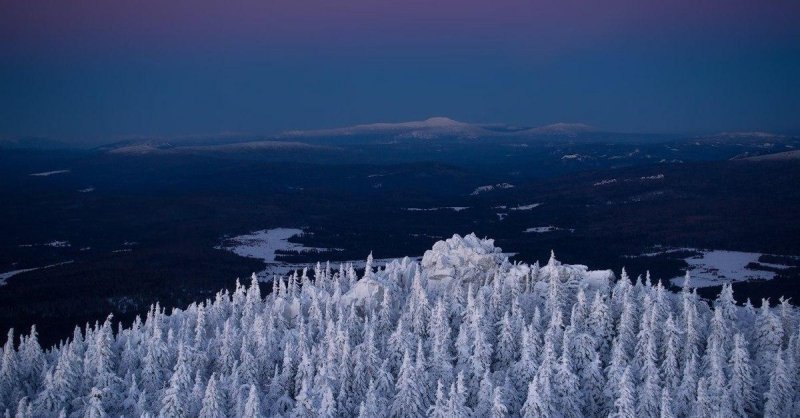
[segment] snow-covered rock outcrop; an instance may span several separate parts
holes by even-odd
[[[500,248],[494,246],[494,239],[480,239],[474,234],[470,234],[463,237],[456,235],[446,240],[435,243],[432,248],[424,253],[421,264],[425,276],[429,282],[448,282],[452,280],[457,280],[464,282],[484,281],[487,277],[493,274],[505,258]]]
[[[587,290],[606,292],[615,279],[614,271],[608,270],[590,270],[586,265],[571,265],[563,264],[555,259],[555,254],[551,251],[551,256],[547,264],[538,270],[537,275],[540,280],[536,281],[537,291],[546,292],[546,286],[552,279],[556,278],[573,290],[580,288]]]
[[[374,307],[381,304],[387,288],[410,288],[415,274],[419,268],[420,279],[430,297],[434,298],[453,290],[452,287],[458,285],[466,287],[471,284],[476,287],[499,280],[502,286],[521,286],[525,283],[533,283],[534,290],[543,297],[546,293],[546,283],[555,277],[573,289],[580,287],[585,290],[606,291],[615,278],[614,274],[611,270],[592,271],[583,265],[568,265],[558,262],[553,254],[545,266],[540,268],[538,263],[531,265],[524,263],[509,263],[507,254],[494,245],[494,239],[480,239],[474,233],[463,236],[457,234],[448,239],[436,242],[431,249],[425,252],[420,263],[414,262],[407,258],[390,262],[383,270],[372,271],[371,255],[367,262],[368,270],[340,300],[347,305],[353,304],[359,307]]]

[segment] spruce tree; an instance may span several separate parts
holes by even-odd
[[[216,377],[213,373],[208,382],[202,403],[202,407],[199,413],[199,418],[224,418],[226,414],[224,411],[221,397],[218,391]]]
[[[258,392],[255,386],[251,384],[249,389],[247,401],[244,409],[243,418],[260,418],[264,416],[262,412]]]
[[[636,393],[632,376],[631,375],[630,367],[626,367],[621,377],[621,378],[616,399],[614,403],[614,411],[611,416],[614,418],[633,418],[637,416],[636,411]]]
[[[416,380],[415,368],[411,361],[410,353],[406,351],[400,368],[395,387],[396,389],[396,394],[391,406],[391,416],[404,418],[419,417],[424,416],[426,409],[424,404],[420,386]]]
[[[791,416],[793,409],[794,394],[792,392],[793,388],[793,384],[790,379],[783,356],[783,352],[779,349],[775,356],[774,367],[769,378],[769,389],[764,395],[765,400],[764,413],[764,417],[778,417],[782,418]]]

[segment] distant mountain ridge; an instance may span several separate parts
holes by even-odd
[[[574,137],[583,134],[600,132],[589,125],[578,123],[558,123],[534,128],[526,127],[514,127],[502,124],[481,124],[464,122],[445,117],[432,117],[424,120],[390,123],[361,124],[345,127],[308,130],[292,130],[270,137],[259,137],[251,135],[224,135],[215,141],[210,137],[204,137],[199,140],[193,137],[178,138],[174,140],[155,138],[137,138],[100,146],[96,150],[113,154],[137,155],[216,152],[241,152],[261,150],[279,150],[331,148],[329,143],[318,140],[352,137],[372,137],[395,140],[433,140],[443,138],[467,139],[498,138]]]
[[[443,137],[476,138],[483,137],[511,137],[553,135],[574,136],[582,133],[599,132],[595,127],[580,123],[559,123],[533,128],[515,128],[502,124],[484,124],[464,122],[445,117],[432,117],[425,120],[393,123],[383,123],[363,124],[346,127],[310,130],[299,130],[287,131],[279,136],[284,137],[310,137],[372,135],[392,135],[399,138],[433,139]]]
[[[260,150],[283,150],[325,148],[335,148],[343,144],[337,141],[345,138],[359,143],[379,140],[378,145],[387,141],[430,141],[439,139],[474,140],[478,139],[524,141],[573,139],[582,141],[635,142],[647,138],[651,140],[686,140],[718,143],[792,140],[796,135],[756,131],[729,131],[698,135],[678,134],[632,133],[603,130],[584,123],[559,122],[535,127],[511,125],[503,123],[474,123],[455,120],[445,116],[437,116],[422,120],[398,122],[382,122],[330,128],[293,130],[267,135],[238,132],[227,132],[216,134],[166,136],[133,136],[123,137],[118,141],[90,148],[102,152],[132,155],[190,153],[246,152]],[[39,150],[82,148],[87,146],[45,137],[0,137],[0,149]]]

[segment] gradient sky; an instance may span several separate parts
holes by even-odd
[[[0,135],[39,135],[95,141],[128,134],[153,135],[204,134],[223,132],[271,133],[283,130],[337,126],[378,121],[401,121],[441,115],[467,121],[538,125],[561,121],[586,123],[612,131],[705,132],[728,130],[797,131],[800,127],[800,1],[794,0],[561,0],[77,0],[0,0]]]

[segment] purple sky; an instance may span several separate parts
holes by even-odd
[[[682,0],[642,1],[429,0],[425,1],[345,0],[75,0],[0,0],[0,134],[70,136],[139,133],[199,133],[238,130],[257,132],[445,115],[460,119],[532,124],[577,120],[616,130],[690,131],[733,129],[798,130],[800,50],[800,1]]]

